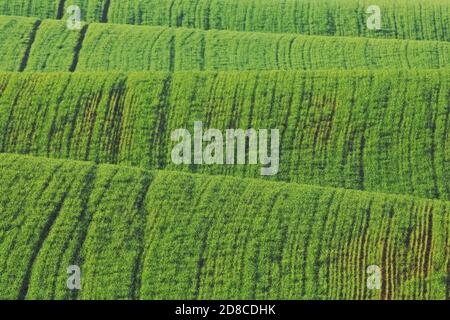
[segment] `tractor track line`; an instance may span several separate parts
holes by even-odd
[[[141,245],[136,256],[132,275],[133,279],[130,290],[132,296],[131,297],[132,300],[140,300],[140,290],[142,282],[142,272],[144,263],[144,259],[146,236],[146,230],[148,222],[148,213],[144,208],[144,204],[155,177],[145,173],[143,187],[136,202],[136,208],[138,208],[139,213],[142,217],[143,222],[142,226],[141,239]]]
[[[106,23],[108,22],[108,18],[109,10],[111,2],[110,0],[106,0],[103,8],[101,20],[102,23]]]
[[[41,20],[37,20],[35,23],[31,32],[29,42],[27,48],[25,52],[18,71],[22,72],[26,69],[30,55],[31,50],[33,45],[35,41],[36,35],[40,26],[42,22]]]
[[[71,188],[70,187],[67,191],[62,194],[55,208],[48,218],[46,223],[40,234],[39,239],[33,250],[32,256],[30,258],[25,275],[23,279],[18,299],[24,301],[27,295],[30,282],[32,274],[33,267],[39,253],[48,236],[51,229],[58,217],[64,204],[65,200],[69,193]],[[72,183],[68,184],[72,186]],[[70,180],[73,182],[74,179]]]
[[[69,69],[70,72],[74,72],[77,68],[79,60],[79,57],[84,41],[88,30],[89,24],[85,24],[80,31],[80,35],[76,46],[74,49],[74,57],[71,65]]]
[[[65,1],[66,0],[60,0],[57,13],[56,19],[60,20],[64,17]]]

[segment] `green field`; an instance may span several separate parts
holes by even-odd
[[[450,299],[450,2],[446,0],[295,0],[0,0],[0,299],[288,299],[418,299]],[[201,122],[204,130],[219,129],[220,137],[201,144],[205,153],[212,144],[229,147],[225,136],[228,129],[280,130],[279,167],[275,176],[264,176],[261,170],[266,167],[261,141],[243,140],[244,165],[229,164],[230,158],[214,149],[217,164],[176,164],[172,158],[179,141],[172,136],[183,128],[195,138],[194,124]],[[376,3],[381,9],[382,30],[369,30],[367,7]],[[67,7],[79,5],[82,17],[79,31],[69,29]],[[69,265],[81,269],[81,291],[67,286]],[[370,288],[372,266],[380,269],[380,288]],[[261,150],[252,154],[249,149],[253,143]],[[235,153],[230,159],[235,164],[240,157]],[[259,164],[248,164],[255,154]]]
[[[373,39],[339,37],[311,36],[242,32],[216,31],[206,31],[181,28],[134,26],[93,23],[84,27],[81,31],[68,30],[64,22],[53,20],[40,21],[31,18],[9,17],[0,17],[0,22],[7,27],[0,29],[0,38],[4,38],[5,46],[7,50],[0,71],[20,71],[22,66],[25,71],[183,71],[206,70],[282,70],[353,69],[357,68],[376,69],[385,69],[442,68],[450,66],[450,42]],[[31,27],[36,23],[40,24],[37,31]],[[25,40],[32,37],[33,43]]]
[[[450,3],[445,0],[379,0],[375,2],[367,0],[358,1],[352,0],[127,0],[59,0],[0,0],[0,14],[5,15],[35,16],[42,18],[66,18],[64,9],[71,5],[80,6],[83,20],[90,22],[104,22],[164,26],[243,31],[256,31],[286,33],[297,33],[311,35],[356,36],[406,39],[450,41]],[[366,22],[370,15],[367,11],[369,7],[375,4],[379,6],[382,19],[381,30],[368,30]]]
[[[281,134],[280,171],[273,179],[302,183],[376,191],[411,194],[423,197],[450,200],[450,141],[449,124],[450,70],[425,71],[376,71],[277,72],[141,73],[132,74],[108,73],[46,73],[0,74],[0,151],[138,166],[149,169],[187,170],[213,174],[228,174],[244,177],[260,177],[260,165],[244,166],[178,166],[172,163],[171,152],[176,143],[170,140],[171,133],[178,128],[187,128],[193,132],[194,121],[201,121],[208,127],[223,130],[227,128],[278,128]],[[52,93],[43,96],[39,92]]]
[[[27,18],[10,18],[0,17],[0,43],[1,47],[0,54],[0,70],[5,71],[22,71],[26,65],[24,64],[27,59],[26,57],[33,42],[33,38],[32,35],[35,34],[38,24],[38,20]]]
[[[0,14],[5,15],[28,16],[32,16],[44,18],[57,18],[59,6],[60,1],[50,0],[0,0]]]
[[[409,197],[290,184],[159,171],[143,171],[127,167],[97,166],[89,163],[50,160],[9,155],[0,155],[1,178],[0,207],[6,219],[0,219],[0,285],[2,298],[55,299],[79,298],[84,299],[181,299],[370,299],[446,299],[446,292],[450,207],[448,202],[416,199]],[[65,288],[66,269],[69,264],[78,264],[84,271],[84,286],[77,297]],[[367,290],[365,270],[370,265],[380,265],[384,271],[385,285],[379,291]]]

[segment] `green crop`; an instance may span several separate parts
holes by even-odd
[[[450,42],[373,39],[338,37],[311,36],[265,33],[192,30],[194,29],[117,25],[96,23],[84,26],[81,30],[69,30],[64,22],[53,20],[36,21],[26,18],[4,17],[0,21],[9,28],[0,29],[0,37],[5,37],[5,41],[0,42],[0,48],[5,56],[3,71],[23,70],[32,71],[172,71],[217,70],[282,70],[353,69],[357,68],[376,69],[385,69],[442,68],[450,66]],[[40,24],[38,29],[32,28],[31,23]],[[30,38],[34,40],[32,45],[28,43]]]
[[[0,221],[0,298],[5,299],[23,298],[39,299],[289,299],[448,299],[446,290],[450,212],[450,202],[423,200],[410,197],[290,184],[159,171],[149,172],[131,168],[97,165],[89,163],[50,160],[12,155],[0,155],[0,206],[2,214]],[[81,291],[69,291],[66,286],[68,265],[78,265],[81,270]],[[366,271],[372,264],[380,267],[384,284],[380,290],[370,290],[366,285],[369,275]]]
[[[0,0],[0,15],[26,16],[30,16],[42,18],[57,18],[60,1],[50,0]]]
[[[81,20],[87,22],[106,22],[107,18],[110,0],[64,0],[64,5],[65,9],[64,14],[62,18],[64,20],[69,18],[70,13],[66,10],[71,6],[77,6],[80,8]]]
[[[108,17],[108,22],[119,23],[144,24],[207,29],[216,29],[246,31],[255,31],[289,33],[298,33],[312,35],[318,35],[380,37],[424,40],[425,39],[450,41],[450,5],[448,1],[442,0],[380,0],[375,2],[367,0],[360,1],[350,0],[194,0],[134,0],[128,1],[112,0],[109,8]],[[381,30],[369,30],[366,23],[369,16],[367,9],[374,4],[379,5],[381,12]]]
[[[339,38],[277,34],[249,33],[221,31],[201,31],[181,28],[177,29],[158,27],[139,27],[119,25],[91,24],[89,28],[81,51],[77,71],[100,71],[109,70],[132,71],[157,70],[166,71],[199,70],[230,70],[343,69],[366,68],[372,69],[403,68],[437,68],[450,66],[450,43],[444,42],[406,41],[377,39]]]
[[[450,4],[449,0],[157,0],[0,0],[0,299],[450,299]],[[253,137],[241,144],[247,150],[230,158],[227,137],[228,129],[255,130],[258,153],[250,153]],[[271,149],[266,156],[273,161],[267,165],[260,134],[266,130],[279,130],[268,142],[280,141],[279,162]],[[215,164],[199,164],[195,152],[199,137],[203,152],[214,143]],[[68,289],[69,267],[81,267],[81,290]],[[368,6],[380,11],[380,28],[370,31]],[[180,143],[175,134],[185,132],[182,165],[172,158]],[[375,276],[379,272],[380,288],[370,288]],[[212,140],[202,135],[209,129],[217,129]],[[75,21],[75,13],[73,5],[80,8],[81,21]],[[262,175],[268,168],[276,168],[273,176]],[[201,123],[200,137],[194,129]]]
[[[401,71],[250,72],[140,73],[126,75],[115,73],[29,73],[3,74],[4,89],[0,94],[0,152],[6,152],[139,166],[147,169],[164,168],[214,174],[229,174],[244,177],[260,177],[261,166],[192,165],[178,166],[171,161],[171,151],[177,142],[171,142],[171,132],[183,127],[193,132],[194,121],[203,121],[205,129],[279,129],[281,137],[280,156],[280,172],[271,179],[310,184],[375,191],[401,193],[430,198],[450,199],[449,108],[449,71]]]
[[[68,30],[66,24],[55,20],[44,20],[39,28],[39,32],[37,32],[35,40],[31,49],[27,64],[26,71],[34,70],[37,71],[71,71],[75,66],[76,61],[75,60],[76,54],[79,49],[78,47],[82,38],[82,33],[74,31]]]
[[[67,18],[66,9],[72,4],[80,7],[83,21],[154,25],[164,26],[243,31],[254,31],[288,33],[297,33],[311,35],[353,36],[392,38],[405,39],[450,41],[450,6],[447,0],[379,0],[375,2],[367,0],[357,1],[351,0],[180,0],[57,0],[0,0],[0,14],[34,16],[41,18]],[[381,30],[370,30],[367,25],[367,21],[371,14],[367,13],[369,6],[376,4],[380,8]]]
[[[0,17],[0,70],[5,71],[19,71],[25,68],[25,64],[31,45],[33,41],[33,37],[40,22],[31,18],[20,18]]]

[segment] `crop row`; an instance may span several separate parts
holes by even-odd
[[[253,180],[135,169],[69,161],[52,160],[3,154],[0,158],[0,207],[2,214],[0,221],[0,298],[5,299],[25,298],[30,299],[309,299],[447,299],[448,295],[446,287],[449,237],[450,203],[436,200],[424,200],[400,196]],[[67,286],[67,268],[71,265],[80,266],[82,291],[70,291]],[[366,271],[369,266],[378,266],[380,282],[373,282],[368,277],[378,277]],[[377,287],[367,286],[368,281]]]
[[[111,0],[0,0],[0,14],[34,16],[41,18],[67,18],[66,9],[71,5],[80,6],[82,19],[89,22],[105,22],[160,26],[180,27],[242,31],[254,31],[288,33],[297,33],[310,35],[357,36],[425,40],[433,40],[450,41],[450,6],[447,0],[379,0],[375,1],[339,0],[252,0]],[[377,5],[380,10],[381,27],[374,30],[366,24],[372,13],[368,10],[371,5]]]
[[[80,30],[69,30],[64,22],[53,20],[39,21],[31,18],[9,17],[0,17],[0,49],[3,59],[0,65],[2,71],[182,71],[205,70],[276,70],[353,69],[357,68],[374,69],[386,69],[441,68],[450,66],[450,42],[311,36],[266,33],[221,31],[206,31],[194,29],[119,25],[94,23],[85,26]]]
[[[32,43],[34,39],[32,37],[39,22],[35,19],[23,18],[10,18],[0,17],[0,70],[5,71],[18,71],[23,69],[24,65],[23,65]]]
[[[153,73],[0,73],[0,152],[6,152],[137,166],[149,169],[162,168],[247,177],[260,177],[261,165],[174,165],[171,152],[178,141],[171,141],[171,135],[176,129],[185,128],[193,135],[195,121],[202,121],[204,129],[215,128],[224,133],[228,129],[280,129],[280,172],[271,179],[318,185],[374,191],[402,193],[431,198],[450,199],[449,70],[420,71],[338,71],[304,72],[297,71]]]

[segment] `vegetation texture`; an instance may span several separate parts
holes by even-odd
[[[0,29],[1,48],[5,47],[4,60],[0,63],[1,71],[184,71],[207,70],[282,70],[353,69],[357,68],[374,69],[402,69],[425,68],[429,69],[450,67],[450,42],[373,39],[340,37],[308,36],[284,34],[218,31],[206,31],[183,28],[149,27],[106,24],[97,23],[86,25],[80,30],[69,30],[65,22],[54,20],[37,21],[29,18],[9,17],[0,17],[0,23],[5,26]]]
[[[434,71],[427,70],[403,72],[386,71],[370,72],[365,71],[289,72],[151,73],[122,74],[116,73],[36,73],[0,73],[0,152],[27,154],[139,166],[147,169],[164,168],[216,174],[229,174],[245,177],[260,177],[260,166],[226,166],[222,165],[200,166],[177,166],[172,163],[171,152],[177,142],[171,142],[171,132],[179,128],[187,128],[192,134],[194,121],[203,121],[205,129],[214,128],[224,131],[229,128],[278,128],[281,134],[280,171],[275,178],[292,182],[375,191],[403,193],[424,197],[450,200],[449,105],[450,79],[448,70]]]
[[[37,20],[29,18],[18,18],[0,17],[0,70],[5,71],[21,71],[25,68],[28,54],[33,41],[33,37],[40,22]]]
[[[446,0],[376,0],[381,16],[381,30],[370,30],[367,26],[367,20],[371,14],[368,8],[375,3],[368,0],[218,0],[89,0],[0,0],[0,14],[7,15],[34,16],[42,18],[67,18],[66,8],[72,4],[80,7],[83,20],[89,22],[106,22],[126,24],[139,24],[206,29],[287,33],[297,33],[309,35],[355,36],[426,40],[450,41],[450,3]]]
[[[450,299],[450,0],[269,0],[0,0],[0,299]],[[278,175],[262,177],[263,164],[249,165],[249,141],[245,142],[247,165],[226,165],[227,129],[280,129],[280,154]],[[186,144],[194,150],[195,122],[204,124],[201,134],[211,127],[220,131],[213,143],[226,152],[212,165],[174,164],[171,154],[180,141],[172,141],[172,133],[184,127],[193,139]],[[80,266],[82,291],[67,288],[69,266]],[[380,7],[381,30],[370,30],[368,22],[376,4]],[[67,9],[74,4],[80,7],[82,20],[77,31],[70,27],[75,12]],[[370,270],[376,265],[381,272],[381,287],[373,291]],[[256,163],[267,159],[259,152]],[[201,144],[206,152],[211,141]]]
[[[2,15],[25,16],[29,16],[43,18],[57,18],[60,2],[59,0],[0,0],[0,14]]]
[[[0,297],[4,299],[26,298],[31,299],[130,299],[134,298],[149,299],[307,299],[444,299],[448,296],[446,284],[449,238],[450,204],[442,201],[413,199],[409,197],[252,180],[166,172],[150,172],[127,168],[68,161],[59,161],[0,154],[0,205],[2,216],[0,220]],[[83,271],[83,289],[77,294],[66,289],[67,269],[68,265],[79,265]],[[381,290],[368,290],[366,268],[370,265],[379,265],[383,271],[383,286]]]

